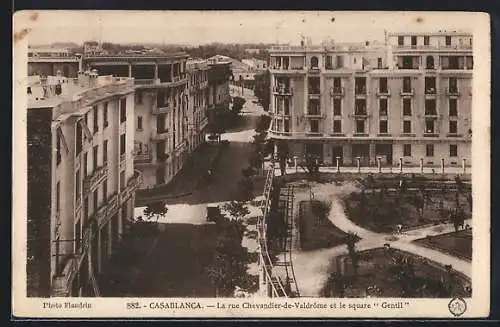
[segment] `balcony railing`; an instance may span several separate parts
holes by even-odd
[[[289,87],[283,87],[277,86],[273,88],[273,92],[274,94],[283,95],[293,95],[293,89]]]
[[[157,114],[161,114],[169,112],[171,109],[171,104],[169,103],[165,103],[167,104],[162,104],[158,105],[152,109],[152,114],[157,115]]]
[[[324,118],[325,115],[321,113],[321,110],[316,108],[314,109],[309,108],[305,116],[309,118]]]
[[[458,88],[446,88],[446,95],[451,96],[453,96],[458,97],[460,93]]]
[[[439,117],[437,111],[434,109],[428,109],[424,111],[424,116],[427,118],[437,118]]]
[[[368,115],[366,110],[355,110],[353,114],[354,117],[367,117]]]
[[[415,93],[415,89],[413,88],[401,88],[400,91],[400,95],[403,96],[413,96]]]
[[[318,97],[320,96],[320,92],[321,93],[319,88],[309,88],[308,91],[309,96]]]
[[[365,95],[367,94],[367,90],[366,87],[356,87],[355,90],[355,95]]]
[[[151,163],[152,161],[152,155],[151,151],[142,151],[144,152],[139,152],[134,154],[134,163],[138,164],[145,163]]]
[[[376,94],[378,97],[383,96],[390,96],[390,89],[388,88],[382,89],[378,88]]]
[[[334,97],[343,97],[345,95],[345,91],[344,87],[331,87],[330,91],[330,95]]]
[[[152,134],[151,139],[155,141],[159,141],[164,140],[168,138],[170,134],[168,129],[166,130],[160,131],[156,131],[158,132]]]
[[[435,87],[429,87],[425,88],[425,94],[428,95],[436,95],[437,92],[436,91]]]
[[[320,72],[320,68],[317,66],[312,66],[308,68],[309,73],[318,73]]]
[[[133,176],[129,179],[125,188],[121,190],[120,195],[120,203],[123,203],[129,199],[142,181],[142,177],[141,173],[137,170],[135,170]]]
[[[152,78],[153,79],[134,79],[135,86],[136,85],[153,85],[159,83],[160,83],[160,79],[156,79]]]
[[[108,167],[107,165],[105,166],[101,166],[94,170],[94,172],[86,177],[83,182],[83,189],[85,194],[86,194],[93,190],[95,187],[97,185],[105,178],[108,172]]]

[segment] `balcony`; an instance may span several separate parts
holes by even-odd
[[[160,83],[160,79],[156,79],[152,78],[154,79],[134,79],[134,84],[137,85],[153,85],[159,83]]]
[[[355,90],[355,96],[358,97],[366,97],[367,93],[367,91],[366,87],[356,87]]]
[[[318,108],[308,108],[307,112],[305,116],[308,118],[325,118],[325,114],[321,113],[321,110]]]
[[[166,104],[157,105],[156,107],[153,107],[152,112],[153,115],[163,114],[168,112],[172,110],[171,109],[170,103],[166,103]]]
[[[305,134],[308,136],[321,136],[322,134],[321,132],[317,131],[309,131]]]
[[[424,91],[424,92],[427,98],[428,96],[432,97],[436,96],[437,92],[435,88],[433,87],[426,87]]]
[[[377,97],[389,97],[391,95],[390,90],[389,88],[382,89],[378,88],[376,93]]]
[[[318,74],[319,74],[321,70],[320,69],[318,66],[311,66],[313,67],[309,67],[308,70],[309,73]]]
[[[358,118],[367,118],[368,116],[367,111],[365,110],[355,110],[353,114],[352,115],[353,117]]]
[[[427,130],[429,131],[425,131],[423,134],[424,137],[437,137],[439,136],[439,132],[438,134],[435,130]]]
[[[121,190],[120,195],[120,204],[122,204],[130,198],[135,192],[135,191],[142,181],[142,177],[141,173],[137,170],[135,170],[133,175],[128,181],[126,187]]]
[[[292,96],[293,94],[293,89],[289,87],[280,87],[278,86],[273,88],[273,94],[277,95],[286,96]]]
[[[308,90],[308,94],[309,98],[319,98],[321,93],[319,88],[309,88]]]
[[[340,97],[344,97],[345,93],[345,91],[344,87],[332,87],[330,90],[330,94],[332,97],[336,97],[336,98]]]
[[[86,194],[94,190],[97,185],[107,176],[108,171],[108,167],[107,165],[105,166],[101,166],[94,170],[94,172],[86,177],[83,182],[83,189],[85,194]]]
[[[151,139],[154,141],[158,141],[165,140],[170,137],[169,136],[170,134],[168,129],[161,131],[157,131],[157,132],[152,134]]]
[[[140,164],[151,163],[152,161],[152,155],[151,151],[142,151],[144,152],[139,152],[134,154],[134,164]]]
[[[459,97],[460,93],[459,94],[459,89],[457,88],[446,88],[445,94],[450,97]]]
[[[440,118],[439,117],[439,116],[436,110],[431,110],[427,109],[429,110],[425,110],[424,114],[425,118],[434,119]]]
[[[415,92],[415,89],[413,88],[401,88],[400,91],[400,95],[404,97],[413,96],[414,96]]]

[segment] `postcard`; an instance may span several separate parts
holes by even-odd
[[[17,318],[217,318],[222,317],[283,318],[470,318],[487,317],[490,309],[490,31],[488,14],[460,12],[217,11],[22,11],[14,14],[13,39],[13,142],[12,313]]]

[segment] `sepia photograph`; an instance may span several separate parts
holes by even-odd
[[[490,43],[488,15],[462,12],[389,12],[167,11],[163,12],[89,11],[25,11],[14,14],[13,203],[13,313],[33,317],[120,317],[221,316],[368,317],[479,317],[489,315],[489,255]]]

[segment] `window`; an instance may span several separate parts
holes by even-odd
[[[93,173],[98,167],[98,154],[99,146],[94,146],[93,149]]]
[[[449,99],[449,116],[452,117],[456,117],[458,115],[457,108],[457,99]]]
[[[411,100],[412,99],[404,98],[403,101],[403,116],[410,116],[412,115]]]
[[[75,251],[79,251],[81,244],[81,230],[80,226],[81,224],[79,219],[75,224],[74,229],[75,227]]]
[[[76,137],[75,135],[76,143],[76,155],[78,155],[81,153],[83,146],[83,130],[80,122],[77,122],[76,127]]]
[[[165,123],[166,115],[164,114],[159,114],[157,117],[156,127],[157,131],[157,133],[161,133],[165,132]]]
[[[319,121],[317,120],[311,120],[310,123],[310,132],[315,133],[319,133]]]
[[[467,56],[466,59],[465,63],[466,67],[466,69],[473,69],[473,57],[471,56]]]
[[[382,69],[383,67],[382,58],[378,57],[380,58],[377,58],[377,67],[378,69]]]
[[[335,133],[341,133],[342,131],[341,124],[341,120],[334,120],[333,131]]]
[[[457,157],[458,155],[458,146],[455,144],[450,144],[449,147],[449,156],[452,157]]]
[[[445,36],[445,42],[446,46],[451,46],[451,36]]]
[[[355,115],[366,115],[366,99],[355,99]]]
[[[102,181],[102,192],[103,202],[106,203],[107,203],[107,197],[108,199],[107,194],[108,194],[107,185],[107,179],[104,179],[103,183]]]
[[[75,186],[76,202],[79,203],[81,197],[81,193],[80,182],[81,184],[80,177],[80,170],[77,170],[75,174]]]
[[[143,102],[143,92],[141,91],[137,91],[136,94],[137,104],[142,104]]]
[[[427,56],[426,59],[426,69],[434,69],[434,57],[432,56]]]
[[[410,92],[411,92],[411,78],[409,77],[403,77],[403,91],[407,93]]]
[[[425,133],[432,134],[436,133],[435,132],[434,125],[434,120],[432,119],[426,119],[425,124]]]
[[[366,78],[364,77],[356,77],[355,80],[355,94],[366,94]]]
[[[411,133],[411,121],[406,120],[404,121],[403,122],[403,133],[407,134]]]
[[[333,67],[333,65],[332,56],[328,56],[326,57],[325,68],[328,69],[332,69]]]
[[[433,157],[434,155],[434,144],[426,144],[426,156],[429,157]]]
[[[83,169],[84,173],[84,177],[87,177],[88,173],[88,155],[87,151],[84,155]]]
[[[60,181],[58,181],[56,185],[56,212],[59,213],[60,211]]]
[[[94,135],[98,130],[98,108],[99,107],[95,106],[93,108],[93,129]]]
[[[415,36],[411,36],[411,43],[412,47],[415,47],[417,44],[417,37]]]
[[[380,116],[386,116],[388,115],[387,110],[388,112],[388,100],[386,99],[380,99],[379,102]]]
[[[143,120],[143,117],[142,116],[138,116],[137,119],[137,130],[142,130],[143,128],[142,124]]]
[[[343,56],[336,56],[337,68],[343,68]]]
[[[411,144],[404,144],[403,147],[403,156],[408,157],[412,156],[411,155]]]
[[[457,79],[453,77],[450,77],[449,80],[449,88],[450,92],[456,93],[458,90]]]
[[[436,78],[434,77],[425,77],[425,93],[428,94],[435,94],[436,92]]]
[[[108,157],[108,140],[104,140],[103,147],[103,165],[105,166],[107,165]]]
[[[126,98],[124,98],[120,100],[120,122],[122,123],[126,121]]]
[[[126,140],[125,133],[124,133],[120,135],[120,155],[123,155],[125,153],[126,145]]]
[[[334,99],[334,116],[340,116],[341,114],[342,109],[341,108],[341,99]]]
[[[319,62],[317,57],[316,56],[312,56],[314,57],[311,57],[310,64],[311,62],[311,68],[318,68],[318,62]]]
[[[380,120],[379,123],[379,133],[382,134],[388,133],[388,124],[387,120]]]
[[[380,92],[385,93],[388,91],[388,79],[385,77],[379,79],[379,88]]]
[[[123,169],[120,173],[120,189],[122,190],[124,189],[126,185],[125,184],[125,172]]]
[[[95,213],[97,211],[98,207],[98,189],[96,189],[93,193],[93,213]]]
[[[103,105],[103,125],[105,129],[108,125],[108,104],[106,101]]]
[[[453,120],[449,121],[449,133],[452,134],[456,134],[457,132],[457,122],[456,120]]]
[[[84,220],[86,220],[88,218],[89,214],[89,202],[88,197],[85,197],[84,202],[84,209],[83,207],[84,211],[83,213],[84,215]]]
[[[403,46],[404,44],[404,36],[398,36],[398,44],[399,46]]]
[[[430,37],[428,36],[424,36],[424,45],[427,46],[430,44]]]
[[[425,102],[425,115],[437,115],[436,106],[436,100],[434,99],[426,99]]]
[[[365,130],[365,121],[363,119],[360,119],[356,120],[356,133],[359,134],[364,134]]]
[[[62,157],[61,156],[61,137],[59,129],[57,129],[56,138],[56,163],[58,166],[61,162]]]

